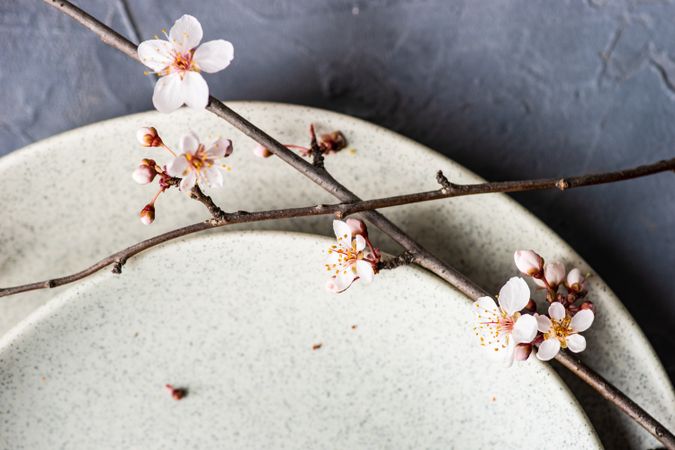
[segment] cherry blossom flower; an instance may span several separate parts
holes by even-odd
[[[326,270],[332,275],[327,284],[327,289],[333,292],[342,292],[352,284],[354,280],[359,279],[366,283],[372,282],[380,258],[378,250],[374,248],[363,234],[352,234],[352,228],[348,223],[340,220],[333,220],[333,227],[337,242],[328,249],[328,261],[325,265]]]
[[[537,335],[537,322],[533,315],[519,313],[530,302],[530,291],[528,285],[522,278],[513,277],[500,289],[497,305],[492,297],[481,297],[474,304],[474,309],[476,323],[473,329],[480,341],[480,345],[488,350],[489,354],[510,366],[515,359],[522,359],[525,353],[529,356],[529,352],[525,352],[525,348],[517,348],[519,344],[529,344]]]
[[[588,329],[594,321],[594,314],[591,309],[583,309],[578,312],[571,318],[564,306],[559,302],[552,302],[548,309],[548,317],[544,315],[537,315],[536,318],[538,330],[543,334],[544,341],[539,345],[537,356],[540,360],[547,361],[555,357],[561,348],[566,348],[575,353],[583,351],[586,347],[586,339],[579,333]]]
[[[206,42],[199,46],[203,36],[202,26],[197,19],[189,15],[182,15],[175,23],[166,36],[167,40],[155,39],[144,41],[138,46],[138,57],[143,63],[161,77],[154,87],[153,103],[157,110],[164,113],[170,113],[185,104],[194,109],[204,109],[208,103],[209,87],[200,72],[214,73],[225,69],[233,59],[234,51],[231,43],[222,39]]]
[[[199,182],[211,186],[223,187],[223,170],[229,167],[217,163],[218,160],[229,156],[232,152],[232,144],[230,140],[221,138],[217,139],[207,150],[195,134],[186,134],[179,140],[179,148],[180,154],[167,164],[165,170],[170,176],[182,178],[180,185],[180,190],[187,193]]]
[[[543,269],[544,262],[542,257],[532,250],[517,250],[514,255],[514,260],[517,267],[524,275],[534,276],[540,274]]]

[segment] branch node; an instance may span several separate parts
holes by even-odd
[[[415,256],[410,252],[406,251],[397,256],[378,263],[377,268],[379,270],[389,270],[394,269],[401,266],[406,265],[412,264],[415,260]]]
[[[559,190],[563,191],[569,188],[570,187],[570,183],[567,180],[563,179],[559,179],[555,184],[555,185]]]
[[[50,279],[45,283],[46,287],[50,289],[55,287],[56,286],[55,281]]]
[[[122,268],[126,262],[126,258],[122,256],[122,258],[116,260],[113,264],[112,273],[115,274],[121,274],[122,272]]]
[[[456,185],[455,185],[449,181],[447,177],[443,174],[442,170],[439,170],[436,175],[436,181],[441,185],[443,193],[445,194],[449,194],[451,192],[455,190]]]

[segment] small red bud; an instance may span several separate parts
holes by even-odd
[[[139,215],[140,217],[141,222],[146,225],[152,224],[155,218],[155,209],[153,204],[147,204],[141,211]]]
[[[172,385],[170,384],[166,384],[165,386],[170,392],[173,399],[178,401],[187,396],[188,392],[187,389],[183,388],[176,388]]]
[[[594,312],[595,311],[595,307],[592,301],[584,301],[580,306],[580,310],[590,310]]]
[[[531,312],[535,312],[537,311],[537,307],[535,302],[534,302],[531,298],[525,307],[525,309]]]
[[[335,131],[333,132],[321,135],[320,141],[326,153],[337,152],[345,148],[348,144],[348,143],[343,133],[339,131]]]

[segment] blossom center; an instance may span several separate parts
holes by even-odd
[[[204,146],[200,144],[197,150],[193,153],[186,153],[185,157],[190,166],[196,171],[199,172],[202,168],[206,167],[210,167],[213,165],[213,161],[207,157],[206,152]]]
[[[174,59],[171,66],[174,70],[182,73],[190,71],[200,72],[196,65],[193,61],[193,55],[194,51],[192,50],[186,53],[174,52]]]
[[[567,346],[566,338],[573,333],[573,331],[570,326],[571,321],[571,317],[567,316],[559,321],[551,318],[551,326],[550,330],[546,333],[544,333],[544,339],[555,338],[560,342],[562,348],[566,348]]]

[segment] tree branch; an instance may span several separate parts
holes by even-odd
[[[339,183],[323,169],[308,163],[215,98],[210,97],[207,109],[224,119],[296,169],[343,202],[356,202],[360,200],[356,195]],[[471,280],[452,267],[440,260],[409,237],[398,227],[376,211],[365,211],[362,216],[396,241],[413,256],[419,265],[432,271],[468,296],[474,299],[484,294],[484,290]],[[563,356],[558,358],[570,364],[566,367],[585,381],[650,432],[667,447],[675,449],[675,437],[647,413],[622,393],[593,371],[578,360],[566,361]],[[95,33],[107,44],[120,50],[132,58],[137,60],[136,46],[131,42],[66,0],[43,0],[67,14]],[[570,179],[557,180],[556,187],[563,190],[574,186]],[[542,180],[533,180],[529,186],[537,186]],[[589,179],[588,184],[598,184]]]

